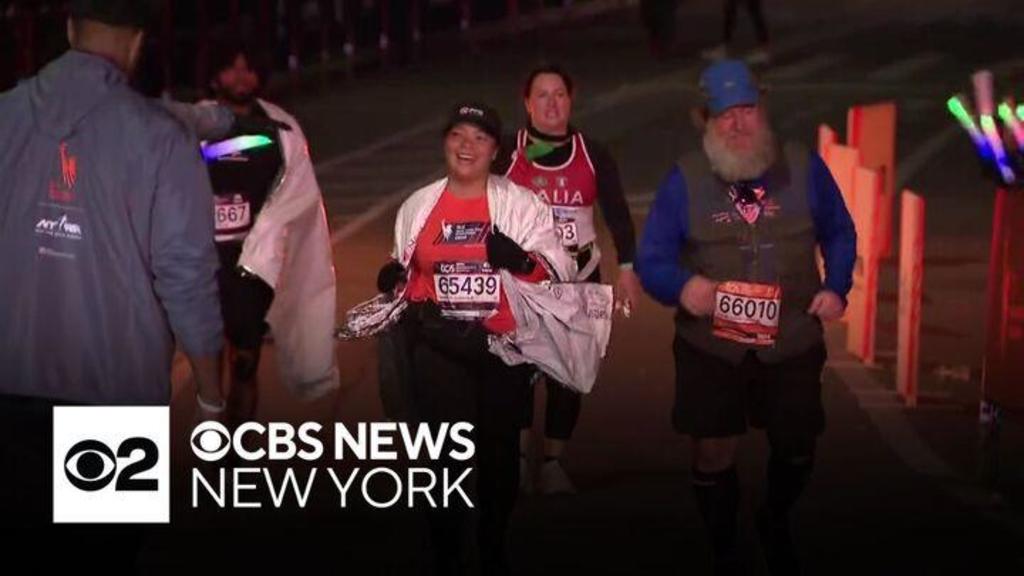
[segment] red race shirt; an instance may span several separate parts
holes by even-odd
[[[481,321],[490,332],[499,334],[514,331],[515,321],[501,286],[501,276],[487,263],[486,239],[491,227],[487,196],[462,199],[445,190],[427,220],[417,239],[416,248],[410,263],[410,281],[406,291],[407,298],[414,303],[430,299],[437,303],[445,317],[462,320]],[[538,281],[546,276],[541,265],[526,280]]]

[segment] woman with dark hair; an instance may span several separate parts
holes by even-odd
[[[567,256],[577,261],[578,270],[576,281],[600,282],[600,252],[596,246],[595,205],[599,205],[616,247],[619,269],[615,295],[626,315],[641,293],[640,284],[632,268],[635,249],[634,225],[624,195],[616,163],[604,146],[579,132],[570,122],[575,85],[571,76],[558,65],[543,65],[532,70],[524,83],[522,95],[529,123],[505,141],[493,169],[519,185],[529,188],[550,207],[562,249]],[[540,489],[543,494],[570,493],[576,491],[561,463],[565,447],[575,428],[581,408],[581,394],[548,377],[543,463],[540,469]],[[528,468],[528,454],[524,451],[520,459],[522,490],[532,490]],[[532,421],[532,402],[529,402],[522,442],[525,448]]]
[[[475,527],[482,574],[506,574],[505,543],[508,521],[517,495],[519,431],[531,370],[525,366],[509,366],[489,351],[489,338],[513,334],[517,328],[506,291],[506,282],[566,281],[574,272],[572,263],[557,242],[551,212],[534,194],[502,177],[491,175],[491,165],[497,155],[501,120],[489,106],[471,102],[456,105],[445,128],[443,145],[447,176],[415,192],[402,204],[396,219],[393,258],[378,274],[378,289],[408,303],[397,328],[401,335],[416,418],[432,426],[455,422],[471,422],[475,449],[472,499],[479,512]],[[430,509],[428,519],[437,575],[476,573],[468,567],[463,533],[469,525],[470,511],[455,499],[450,509]],[[444,466],[454,466],[455,462],[440,462]]]

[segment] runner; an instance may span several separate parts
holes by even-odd
[[[482,574],[506,574],[505,541],[508,522],[517,495],[519,435],[523,410],[528,395],[529,365],[510,367],[488,351],[488,336],[512,333],[516,327],[503,282],[536,282],[544,279],[567,280],[576,270],[558,243],[550,210],[530,192],[499,176],[490,175],[501,132],[498,114],[485,105],[469,102],[455,107],[446,126],[444,144],[448,176],[414,193],[400,208],[395,226],[394,260],[383,266],[378,277],[378,290],[397,294],[409,303],[398,326],[405,332],[416,415],[429,424],[462,421],[473,422],[476,449],[474,502],[480,512],[476,528]],[[428,515],[437,574],[461,574],[470,572],[463,543],[469,513],[466,509],[431,510]]]
[[[723,9],[723,42],[717,46],[703,51],[702,56],[709,60],[720,60],[730,57],[730,50],[736,26],[736,20],[741,2],[750,16],[754,27],[758,44],[756,48],[746,55],[745,59],[749,64],[754,65],[768,64],[771,60],[771,54],[769,46],[769,34],[762,4],[762,0],[724,0]]]
[[[215,237],[221,265],[218,275],[232,385],[228,403],[230,421],[235,424],[250,419],[256,412],[258,398],[256,379],[263,341],[271,322],[284,382],[304,393],[317,393],[338,384],[332,336],[335,307],[335,288],[331,250],[320,192],[312,170],[304,137],[297,121],[278,107],[257,97],[266,73],[256,70],[257,59],[245,44],[228,40],[213,52],[211,89],[217,102],[231,110],[237,119],[231,131],[218,140],[203,143],[214,193]],[[281,284],[288,295],[274,291]],[[278,122],[285,128],[273,128],[273,122]]]
[[[663,304],[677,307],[674,349],[676,361],[676,397],[672,420],[677,431],[693,438],[692,480],[697,503],[713,542],[717,574],[744,574],[736,551],[738,490],[735,462],[737,442],[749,424],[765,430],[771,447],[765,500],[756,519],[771,574],[798,574],[799,568],[790,533],[789,513],[808,481],[813,464],[816,441],[824,426],[820,376],[826,357],[822,322],[841,318],[851,284],[857,236],[838,187],[820,157],[795,144],[778,145],[768,123],[759,90],[747,65],[731,59],[711,65],[700,77],[706,99],[703,151],[670,171],[660,188],[644,229],[637,266],[647,292]],[[819,246],[825,262],[824,283],[819,275],[814,253]]]
[[[669,56],[675,46],[676,32],[676,15],[678,0],[640,0],[640,14],[642,23],[647,31],[652,55],[658,58],[663,58]]]
[[[545,65],[535,69],[528,75],[523,88],[524,103],[529,119],[528,126],[507,137],[493,169],[518,184],[531,189],[552,208],[557,230],[563,247],[577,262],[580,271],[577,281],[600,282],[600,253],[596,244],[595,205],[599,205],[614,240],[619,264],[616,295],[628,312],[643,291],[633,268],[635,249],[634,225],[624,195],[616,163],[604,146],[579,132],[570,122],[575,85],[567,72],[555,65]],[[547,393],[543,463],[540,469],[540,489],[543,494],[572,493],[575,489],[561,462],[567,442],[571,437],[579,418],[582,395],[547,377]],[[521,445],[525,450],[520,458],[521,488],[528,493],[532,490],[528,465],[529,434],[533,418],[533,401],[527,404],[527,424],[522,434]]]

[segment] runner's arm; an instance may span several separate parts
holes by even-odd
[[[829,170],[817,153],[811,153],[809,177],[809,204],[815,226],[816,238],[820,246],[825,265],[825,274],[824,287],[838,295],[845,303],[846,297],[852,286],[852,274],[856,258],[856,230],[840,191]]]
[[[679,168],[674,168],[660,184],[654,203],[647,217],[637,256],[637,269],[644,289],[660,303],[670,306],[677,306],[684,285],[693,276],[693,272],[680,265],[680,253],[688,237],[688,206],[685,180]]]
[[[152,212],[152,227],[150,246],[154,290],[167,314],[168,321],[179,345],[202,374],[197,374],[204,398],[211,401],[219,397],[219,374],[214,374],[210,362],[216,362],[222,347],[222,323],[216,276],[218,261],[213,239],[213,196],[205,168],[200,158],[196,141],[180,130],[166,139],[168,148],[159,168]]]
[[[612,235],[617,254],[619,266],[628,267],[634,262],[636,249],[635,230],[628,204],[625,198],[617,163],[604,146],[587,138],[586,145],[595,169],[598,200],[603,217]]]

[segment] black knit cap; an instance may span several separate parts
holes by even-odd
[[[159,10],[159,0],[70,0],[69,13],[72,18],[79,19],[92,20],[113,26],[142,29],[146,28],[153,21]]]
[[[468,101],[460,103],[453,107],[444,131],[446,133],[459,123],[469,123],[475,125],[496,140],[500,142],[502,129],[500,117],[492,107],[479,102]]]

